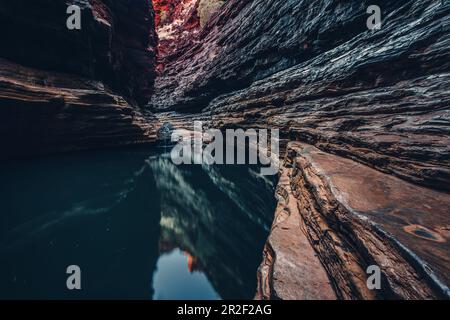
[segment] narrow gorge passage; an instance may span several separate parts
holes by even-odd
[[[446,1],[268,0],[76,0],[81,13],[81,29],[69,30],[66,24],[68,0],[6,0],[0,6],[0,146],[2,150],[0,236],[0,298],[108,298],[169,299],[354,300],[397,299],[450,299],[450,54],[450,10]],[[264,131],[272,144],[262,148],[276,164],[276,175],[261,175],[262,164],[177,164],[172,153],[185,137],[194,148],[187,160],[206,159],[203,152],[219,140],[214,132],[225,135],[228,129],[244,132],[244,155],[251,159],[252,138]],[[80,266],[83,276],[83,291],[66,289],[67,265]],[[197,150],[195,122],[206,131]],[[381,21],[373,29],[369,21],[378,7]],[[370,286],[372,269],[378,274],[375,288]]]
[[[449,170],[448,106],[449,100],[448,28],[449,14],[444,5],[438,1],[412,2],[380,1],[385,17],[381,30],[368,30],[366,24],[368,2],[309,1],[229,1],[156,1],[157,29],[160,39],[155,90],[148,105],[162,123],[169,123],[174,127],[192,130],[194,121],[200,121],[210,128],[280,129],[282,169],[276,195],[278,203],[271,232],[264,251],[264,258],[259,270],[257,299],[374,299],[393,298],[416,299],[449,296],[449,198],[448,194]],[[368,266],[379,266],[383,273],[383,290],[367,289]],[[205,2],[216,12],[208,22],[202,24],[199,12]],[[420,194],[420,204],[415,203]]]

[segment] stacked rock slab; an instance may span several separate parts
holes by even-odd
[[[349,159],[330,154],[304,143],[290,142],[277,191],[279,202],[271,234],[265,248],[264,259],[258,274],[260,298],[311,298],[309,294],[313,291],[312,299],[330,298],[326,294],[331,286],[340,299],[372,299],[379,298],[402,299],[428,299],[449,297],[448,282],[450,275],[448,255],[449,250],[448,211],[450,197],[446,194],[418,186],[380,172]],[[380,267],[382,276],[380,290],[369,290],[367,284],[369,276],[367,271],[370,266]],[[327,284],[321,266],[313,265],[318,262],[309,252],[312,247],[331,281]],[[309,246],[304,243],[303,237],[308,238]],[[296,243],[290,243],[297,238]]]

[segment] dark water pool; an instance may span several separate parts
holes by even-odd
[[[256,168],[237,166],[175,166],[162,150],[133,149],[61,155],[3,164],[0,171],[1,184],[0,195],[0,298],[65,298],[198,299],[250,299],[254,296],[256,284],[256,271],[262,256],[262,248],[267,237],[274,210],[273,181],[258,175]],[[81,270],[81,290],[68,290],[66,284],[67,277],[66,270],[69,265],[78,265]]]

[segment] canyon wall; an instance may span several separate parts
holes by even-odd
[[[333,1],[229,1],[190,47],[180,47],[179,57],[167,63],[165,71],[156,81],[155,93],[151,101],[153,109],[191,111],[206,111],[214,120],[214,126],[231,125],[270,125],[284,129],[283,133],[301,138],[332,152],[342,154],[399,177],[437,189],[449,190],[448,133],[448,72],[450,68],[447,36],[449,15],[440,1],[405,2],[387,1],[379,3],[383,11],[384,22],[381,30],[371,31],[366,28],[368,2],[349,1],[344,4]]]
[[[154,140],[155,132],[151,114],[138,108],[146,103],[153,89],[155,74],[157,36],[154,29],[154,13],[150,0],[88,0],[69,1],[61,0],[38,0],[34,1],[8,0],[0,3],[0,33],[2,40],[0,52],[0,107],[1,149],[5,158],[32,154],[141,143]],[[81,9],[81,30],[69,30],[65,24],[69,14],[65,13],[70,4],[77,4]]]
[[[443,1],[338,1],[334,0],[302,1],[228,0],[194,37],[179,42],[174,53],[164,57],[164,69],[155,82],[155,92],[149,104],[161,120],[189,128],[194,119],[203,120],[207,126],[219,128],[279,128],[284,152],[278,191],[279,205],[260,269],[258,298],[335,298],[350,299],[450,297],[449,244],[450,167],[449,132],[450,46],[449,39],[450,14]],[[366,25],[368,5],[377,4],[382,10],[382,25],[380,30],[369,30]],[[367,267],[378,265],[382,273],[382,290],[367,290]]]
[[[3,158],[45,153],[153,142],[160,122],[171,122],[174,126],[190,127],[193,119],[203,120],[207,126],[219,128],[259,128],[280,129],[283,161],[277,191],[278,205],[258,276],[257,298],[302,299],[450,298],[449,242],[450,172],[449,128],[450,78],[449,10],[443,1],[383,0],[373,1],[303,0],[155,0],[156,16],[150,0],[7,0],[0,3],[0,142]],[[82,29],[69,31],[66,26],[66,9],[72,3],[82,8]],[[378,4],[382,10],[382,24],[380,30],[369,30],[366,25],[368,5]],[[382,274],[382,289],[369,291],[367,267],[378,266]]]
[[[166,61],[171,61],[176,58],[181,51],[180,47],[189,47],[198,36],[200,32],[211,18],[213,16],[220,11],[220,9],[225,2],[224,0],[153,0],[156,15],[155,24],[159,39],[158,46],[158,71],[162,72],[165,68]]]

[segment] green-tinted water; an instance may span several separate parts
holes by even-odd
[[[61,155],[3,164],[1,169],[0,260],[0,298],[118,298],[161,299],[229,299],[252,298],[255,292],[257,268],[261,260],[262,252],[274,211],[273,182],[258,175],[256,169],[240,166],[175,166],[167,155],[159,150],[130,149]],[[77,264],[81,269],[81,290],[68,290],[66,286],[66,267]]]

